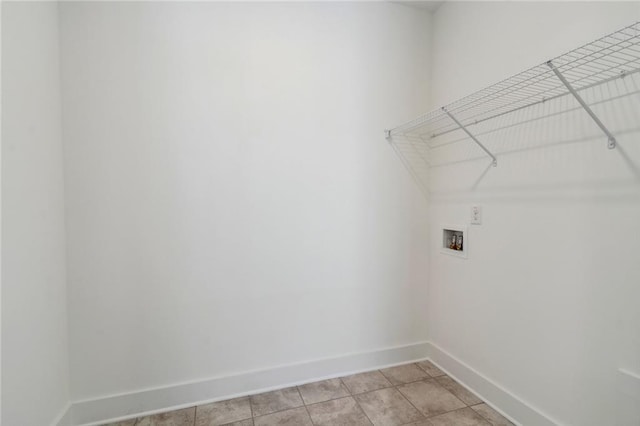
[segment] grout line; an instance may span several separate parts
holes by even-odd
[[[311,406],[337,400],[345,398],[353,397],[353,395],[345,395],[347,396],[336,397],[338,398],[332,398],[327,400],[316,402],[308,405]]]
[[[455,396],[459,399],[469,407],[483,403],[483,401],[476,395],[472,392],[467,389],[461,384],[451,377],[446,375],[444,376],[438,376],[436,379],[437,382]],[[449,379],[453,382],[454,386],[452,387],[459,387],[461,392],[462,393],[466,392],[470,394],[481,402],[473,404],[467,404],[464,400],[451,390],[450,390],[445,386],[438,379],[446,378],[445,377]]]
[[[420,423],[429,422],[426,424],[431,425],[432,425],[428,418],[424,417],[423,419],[419,420],[416,422],[412,422],[404,423],[398,426],[412,426],[417,424]],[[454,426],[456,426],[455,424]]]
[[[263,414],[256,416],[251,417],[254,418],[262,417],[283,412],[300,408],[305,407],[304,404],[299,406],[293,407],[291,407],[275,411]],[[247,419],[242,419],[245,420]]]
[[[485,417],[480,413],[475,410],[473,410],[472,406],[469,406],[465,408],[468,408],[472,410],[472,411],[485,421],[488,425],[493,426],[494,426],[494,423],[492,421]],[[484,402],[480,403],[482,404],[476,404],[473,406],[484,404]]]
[[[491,420],[484,416],[479,412],[476,409],[475,411],[472,407],[474,406],[470,406],[471,409],[488,423],[493,426],[494,424]],[[484,401],[481,403],[473,405],[475,406],[483,404],[487,405],[489,407]],[[508,419],[507,420],[510,422]]]
[[[384,376],[380,370],[374,370],[365,373],[377,372],[382,375],[382,376],[389,384],[389,386],[384,385],[383,387],[378,388],[356,393],[351,391],[348,386],[347,387],[345,383],[345,386],[351,395],[354,396],[363,394],[375,391],[384,389],[393,388],[395,385],[392,384],[386,376]],[[359,373],[362,374],[366,374],[364,373]],[[347,377],[349,376],[344,376]]]
[[[431,378],[436,379],[439,377],[446,376],[446,372],[445,374],[442,370],[438,369],[442,374],[437,376],[435,376],[431,374],[417,362],[415,363],[417,366],[417,367],[423,371]],[[438,367],[432,364],[430,360],[425,360],[428,362],[434,367],[436,368]],[[421,362],[425,362],[426,361],[421,361]]]
[[[299,388],[299,386],[295,386],[295,388],[299,396],[301,401],[302,401],[304,407],[306,408],[307,403],[306,405],[304,398],[303,398]]]
[[[436,378],[430,377],[432,378],[426,379],[434,383],[441,388],[446,392],[450,393],[453,397],[460,401],[465,407],[462,407],[436,414],[431,416],[427,416],[418,409],[419,412],[424,415],[426,419],[428,419],[466,408],[470,408],[471,407],[455,395],[452,392],[445,388],[437,382]],[[398,388],[405,385],[397,385],[396,388],[401,395],[413,406],[417,409],[408,399]],[[410,383],[416,383],[415,381]],[[441,375],[437,377],[442,377]],[[484,401],[481,402],[484,403]],[[475,404],[478,405],[480,404]]]
[[[320,404],[341,399],[347,398],[351,398],[354,402],[359,411],[365,416],[372,426],[373,426],[373,422],[369,418],[360,405],[354,396],[354,395],[345,383],[343,382],[342,377],[337,377],[342,387],[347,390],[348,395],[329,399],[325,401],[321,401],[311,404],[307,405],[303,399],[304,404],[312,424],[316,425],[315,424],[312,418],[308,409],[308,405]],[[298,385],[298,391],[301,395],[301,393]]]
[[[301,401],[302,401],[304,408],[307,405],[300,391],[299,386],[295,386],[295,388],[299,396]]]
[[[471,407],[463,407],[457,409],[451,410],[431,416],[427,417],[426,416],[424,420],[421,421],[430,421],[430,419],[434,419],[434,418],[458,411],[464,410],[469,408]],[[494,424],[487,419],[482,416],[478,413],[475,414],[477,414],[486,422],[490,425],[488,426],[494,426]],[[400,426],[406,426],[413,425],[416,423],[414,422],[408,422],[410,423],[405,423]]]
[[[409,403],[419,414],[423,416],[424,419],[428,419],[428,417],[410,401],[398,388],[400,386],[397,386],[393,388],[399,393],[401,397]]]
[[[311,416],[306,403],[300,391],[299,386],[296,386],[296,389],[303,403],[303,405],[310,421],[313,424],[311,425],[315,425],[315,424]]]
[[[443,386],[436,380],[434,379],[435,384],[444,390],[444,391],[449,393],[450,394],[459,401],[466,407],[469,407],[468,404],[467,404],[450,391]],[[452,411],[456,411],[454,410],[449,410]]]
[[[309,419],[312,424],[312,425],[316,425],[315,424],[306,405],[304,407]]]
[[[349,396],[353,396],[350,389],[348,388],[342,379],[342,377],[339,377],[338,379],[340,383],[340,388],[344,388],[347,392]]]
[[[339,379],[342,384],[347,391],[348,395],[341,396],[321,401],[311,403],[307,404],[306,403],[302,397],[301,398],[305,406],[310,406],[336,400],[354,396],[346,385],[344,385],[341,378],[336,378]],[[315,383],[319,383],[317,382],[312,382],[311,384]],[[298,389],[299,393],[301,394],[300,390]],[[334,380],[332,379],[327,379],[330,380]]]
[[[374,425],[373,421],[372,421],[364,410],[360,405],[358,401],[354,398],[353,398],[356,405],[356,406],[365,417],[370,423],[370,425]]]
[[[429,374],[426,370],[419,366],[417,362],[412,362],[414,363],[404,364],[394,367],[390,367],[390,369],[398,367],[406,366],[407,365],[415,365],[418,369],[418,370],[423,372],[427,375],[424,377],[404,383],[392,384],[392,386],[394,386],[411,383],[427,379],[431,379],[436,377]],[[392,382],[390,378],[386,376],[382,370],[377,370],[390,382]]]
[[[376,370],[379,371],[381,375],[382,374],[384,378],[388,380],[387,381],[393,385],[391,386],[395,386],[394,382],[393,384],[390,378],[386,376],[382,370]]]
[[[196,426],[197,418],[197,411],[198,407],[197,404],[194,408],[194,419],[193,426]]]
[[[357,399],[352,395],[351,398],[355,401],[356,405],[364,415],[370,423],[372,425],[374,425],[373,421],[371,419],[367,414],[363,408],[361,406]],[[362,393],[358,395],[361,395],[365,393]]]
[[[394,385],[390,385],[392,386],[386,386],[379,388],[374,389],[365,391],[366,392],[361,392],[352,394],[352,396],[356,396],[361,395],[368,393],[386,389],[395,388],[396,386]]]

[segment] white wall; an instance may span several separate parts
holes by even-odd
[[[69,261],[70,341],[73,399],[87,398],[256,369],[422,341],[426,338],[426,202],[383,137],[382,129],[426,110],[430,19],[426,12],[392,4],[78,3],[61,4],[61,39]]]
[[[616,385],[618,367],[640,372],[640,340],[637,302],[640,298],[640,224],[640,152],[638,126],[640,119],[640,104],[637,92],[618,101],[599,104],[595,109],[618,135],[618,150],[606,150],[606,139],[581,110],[506,130],[501,137],[484,141],[499,153],[499,167],[486,171],[487,159],[432,168],[431,179],[430,235],[441,235],[441,224],[469,224],[470,206],[475,203],[483,206],[484,224],[469,227],[468,261],[438,253],[439,238],[431,238],[430,288],[428,302],[430,341],[563,425],[636,425],[618,417],[622,410]],[[638,3],[577,3],[447,2],[435,13],[432,64],[432,107],[437,107],[630,24],[640,18]],[[640,88],[637,75],[584,94],[591,101]],[[522,114],[535,115],[576,106],[570,98]],[[444,163],[456,159],[445,154],[437,160]]]
[[[20,3],[2,2],[2,292],[2,425],[7,426],[41,426],[51,424],[68,403],[68,356],[66,298],[63,171],[60,111],[60,88],[57,5],[53,3]]]

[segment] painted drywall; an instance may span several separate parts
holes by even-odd
[[[68,403],[68,354],[66,300],[64,203],[63,186],[63,158],[61,132],[60,88],[57,3],[49,2],[2,2],[2,293],[2,424],[6,426],[40,426],[52,424]]]
[[[622,402],[617,384],[619,367],[640,372],[639,315],[636,302],[640,299],[640,226],[640,152],[638,126],[640,121],[639,82],[637,75],[583,93],[590,103],[621,95],[621,99],[599,103],[593,108],[618,136],[618,149],[606,150],[606,138],[580,109],[541,120],[536,118],[577,107],[573,99],[565,98],[518,114],[516,120],[530,121],[483,138],[488,147],[498,152],[498,168],[491,168],[486,158],[453,164],[458,159],[469,159],[479,154],[469,143],[432,153],[438,166],[430,169],[430,234],[441,235],[441,224],[469,224],[467,261],[439,253],[440,238],[431,238],[428,309],[430,341],[561,425],[633,425],[626,416],[639,401]],[[433,109],[639,20],[638,3],[595,3],[445,2],[434,16],[431,92]],[[481,226],[469,225],[471,204],[483,206],[483,222]],[[496,120],[500,126],[508,126],[510,118]]]
[[[97,397],[423,341],[426,337],[427,203],[384,138],[383,129],[426,110],[430,19],[428,12],[389,3],[119,3],[61,3],[61,53],[68,240],[71,377],[73,400]]]

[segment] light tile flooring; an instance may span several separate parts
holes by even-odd
[[[305,385],[149,416],[112,424],[107,426],[298,426],[389,426],[402,425],[425,426],[509,426],[510,422],[428,361],[424,361]]]

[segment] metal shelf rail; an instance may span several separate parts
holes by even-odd
[[[447,105],[423,115],[385,132],[386,137],[391,143],[396,136],[400,140],[411,142],[411,148],[422,157],[435,144],[434,139],[454,131],[461,130],[491,158],[493,165],[497,166],[497,157],[474,135],[473,127],[481,123],[552,100],[569,95],[573,96],[585,111],[606,136],[608,148],[613,149],[617,143],[615,137],[581,97],[579,92],[640,72],[640,21],[622,29],[553,59],[522,72]]]

